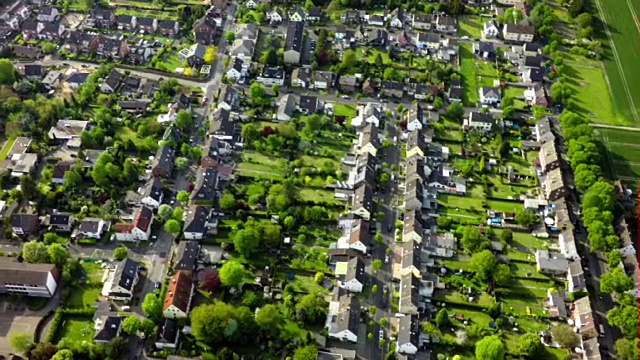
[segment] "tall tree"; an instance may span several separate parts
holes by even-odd
[[[24,244],[22,250],[22,255],[25,261],[29,263],[45,263],[49,261],[49,255],[47,246],[40,242],[34,240]]]
[[[500,339],[497,335],[493,335],[484,338],[476,343],[475,351],[476,359],[479,360],[504,360],[506,351],[504,345]]]
[[[561,324],[562,325],[553,326],[551,329],[551,333],[555,341],[564,348],[569,349],[574,347],[578,345],[580,341],[578,336],[569,325]]]
[[[51,262],[60,268],[62,268],[67,261],[69,257],[69,253],[65,247],[58,243],[55,243],[48,246],[47,251],[48,257]]]
[[[245,277],[248,273],[242,264],[236,261],[231,260],[225,263],[220,269],[219,273],[222,284],[226,286],[236,287],[242,284]]]
[[[478,280],[485,282],[489,280],[496,266],[496,260],[494,254],[489,250],[484,250],[480,252],[473,255],[469,263],[469,269],[475,273]]]
[[[262,307],[258,312],[256,316],[256,321],[257,325],[261,328],[262,332],[269,337],[274,338],[278,338],[281,329],[284,324],[284,319],[282,315],[276,306],[272,304],[269,304]]]

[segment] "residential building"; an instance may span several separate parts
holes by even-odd
[[[401,354],[412,355],[416,354],[420,347],[420,322],[418,317],[414,315],[399,317],[399,327],[397,337],[396,351]]]
[[[22,72],[25,77],[30,80],[40,80],[45,74],[44,66],[40,65],[25,64],[22,68]]]
[[[372,15],[367,15],[366,20],[368,25],[381,27],[385,25],[385,20],[383,16],[381,15],[374,14]]]
[[[230,143],[233,139],[235,135],[235,124],[232,118],[231,112],[222,108],[218,108],[213,114],[213,123],[209,135],[214,138],[222,142],[226,142]]]
[[[310,87],[312,76],[312,70],[309,68],[296,68],[292,71],[291,78],[291,87],[297,87],[306,88]]]
[[[518,42],[532,42],[534,38],[535,34],[535,27],[529,25],[513,24],[504,24],[502,32],[503,38],[505,41]]]
[[[416,156],[424,157],[428,151],[428,144],[425,137],[420,129],[417,128],[409,133],[407,140],[406,151],[406,157],[408,162],[412,158]]]
[[[428,254],[433,257],[446,258],[452,258],[456,249],[456,239],[452,232],[448,232],[443,234],[439,233],[434,234],[430,234],[425,249]]]
[[[356,257],[349,260],[346,264],[346,272],[343,274],[336,274],[340,276],[340,286],[350,292],[354,292],[358,293],[362,292],[364,284],[365,270],[364,263],[360,257]]]
[[[295,6],[289,11],[288,16],[290,21],[293,22],[304,22],[306,18],[306,15],[304,10],[299,6]]]
[[[283,69],[270,67],[264,67],[260,75],[256,79],[256,81],[266,86],[270,86],[277,85],[281,86],[284,85],[285,77],[285,72]]]
[[[398,312],[405,315],[418,315],[421,311],[421,307],[419,301],[419,286],[420,280],[411,273],[401,276],[400,285],[400,292]]]
[[[501,96],[500,89],[496,87],[485,87],[487,86],[479,88],[479,100],[480,104],[485,105],[493,105],[498,104],[501,100]]]
[[[409,23],[411,14],[403,9],[402,7],[396,7],[390,14],[388,18],[389,24],[390,27],[400,29],[404,28],[405,24]]]
[[[534,85],[529,87],[524,91],[524,95],[525,99],[530,106],[538,105],[547,108],[550,106],[550,102],[546,92],[546,88],[539,83],[535,83]]]
[[[27,237],[28,236],[36,236],[40,229],[40,220],[37,214],[31,214],[19,213],[11,215],[11,227],[15,235]]]
[[[497,125],[496,121],[490,113],[474,112],[469,113],[469,118],[464,120],[464,124],[466,128],[470,128],[486,132],[490,131]]]
[[[360,127],[367,124],[371,124],[376,127],[376,128],[380,126],[380,122],[382,119],[382,110],[379,106],[379,104],[369,102],[364,105],[358,105],[358,115],[351,120],[351,125],[355,127]]]
[[[360,305],[356,296],[346,293],[339,288],[336,288],[332,301],[330,302],[329,309],[325,326],[327,328],[329,337],[343,341],[355,343],[358,341],[358,330],[360,323]]]
[[[138,17],[137,20],[137,26],[141,33],[152,34],[156,32],[158,28],[158,20],[154,18],[146,17]]]
[[[175,150],[171,147],[166,144],[158,149],[155,156],[152,164],[151,173],[152,176],[162,178],[167,178],[171,176],[173,170],[173,166],[175,154]]]
[[[524,43],[522,47],[522,51],[524,56],[526,57],[533,56],[537,56],[541,54],[542,50],[539,44],[537,43]]]
[[[194,24],[193,28],[194,34],[194,38],[197,43],[204,45],[209,45],[214,44],[214,39],[216,32],[217,27],[217,23],[214,18],[205,15]]]
[[[226,74],[227,79],[232,80],[235,82],[238,82],[246,76],[248,72],[250,64],[245,62],[241,57],[237,57],[232,59],[231,65],[227,71]]]
[[[425,125],[424,120],[424,111],[422,107],[419,103],[414,103],[404,117],[407,124],[407,131],[412,132],[418,130],[422,130],[424,125]]]
[[[373,192],[369,186],[362,185],[355,189],[352,203],[351,212],[357,215],[366,220],[370,220],[372,214],[373,208]]]
[[[205,46],[199,43],[196,43],[189,47],[181,50],[178,55],[180,60],[186,62],[191,67],[201,67],[204,63],[204,59],[206,51],[207,50]]]
[[[177,271],[185,272],[190,275],[195,271],[198,258],[200,251],[200,244],[196,241],[180,241],[176,250],[176,255],[174,263],[174,270]]]
[[[170,279],[163,305],[163,317],[167,319],[186,319],[188,315],[190,307],[194,284],[190,276],[185,272],[177,271]]]
[[[373,125],[369,123],[363,127],[358,130],[358,139],[356,147],[356,153],[361,155],[367,153],[375,157],[378,149],[380,145],[378,137],[378,128]]]
[[[178,321],[171,319],[165,319],[161,326],[155,341],[155,346],[159,349],[176,349],[178,345],[179,338],[180,332],[179,325]]]
[[[383,81],[381,85],[381,94],[384,96],[398,98],[402,98],[404,95],[404,84],[400,82],[392,81]]]
[[[84,218],[74,232],[73,237],[77,239],[101,239],[103,234],[107,230],[108,226],[106,222],[99,218]]]
[[[230,85],[223,84],[220,88],[218,96],[218,107],[223,108],[229,111],[238,109],[240,101],[239,92]]]
[[[288,26],[286,35],[284,51],[284,64],[299,64],[300,62],[301,54],[304,41],[304,22],[298,21],[292,23]]]
[[[60,213],[56,212],[48,216],[48,223],[50,231],[61,232],[70,232],[74,221],[74,217],[68,213]]]
[[[126,41],[118,39],[109,38],[99,35],[96,39],[96,45],[90,49],[94,50],[94,48],[97,55],[102,58],[114,60],[118,60],[122,59],[126,57],[129,51],[129,47]]]
[[[334,86],[336,74],[329,71],[313,71],[312,87],[316,89],[329,90]]]
[[[202,240],[211,229],[217,228],[217,219],[211,217],[212,211],[211,207],[203,206],[190,206],[185,216],[185,218],[183,230],[184,238],[188,240]]]
[[[569,264],[567,272],[567,289],[569,292],[582,291],[586,291],[586,284],[585,277],[582,266],[580,260],[576,260],[572,261],[569,261]]]
[[[574,301],[571,310],[571,316],[577,329],[583,340],[587,340],[598,336],[597,323],[596,325],[594,311],[591,305],[590,298],[587,296]]]
[[[473,43],[473,49],[476,56],[483,60],[488,61],[494,61],[496,58],[496,51],[493,42],[485,41],[479,41]]]
[[[405,209],[410,211],[415,210],[419,210],[424,207],[424,198],[425,198],[423,185],[421,181],[417,179],[413,180],[408,180],[405,184]]]
[[[287,121],[291,120],[294,114],[296,107],[297,99],[295,95],[291,94],[286,94],[281,97],[278,103],[276,118],[279,121]]]
[[[535,254],[536,263],[536,267],[538,271],[544,274],[559,276],[564,276],[567,274],[569,263],[562,254],[546,250],[537,250]]]
[[[138,263],[128,258],[125,258],[116,265],[115,271],[112,272],[110,277],[107,281],[107,286],[111,280],[111,285],[108,289],[107,296],[112,300],[119,300],[128,301],[132,299],[135,287],[139,279],[138,270]]]
[[[22,22],[30,17],[31,13],[29,6],[22,1],[18,0],[9,5],[3,9],[2,13],[0,13],[0,20],[2,20],[9,25],[10,28],[15,30],[19,29]]]
[[[271,11],[267,12],[266,17],[267,21],[268,19],[271,24],[276,24],[281,23],[284,19],[285,17],[283,11],[278,7],[274,7]]]
[[[546,198],[550,201],[554,201],[559,199],[570,195],[570,189],[566,186],[561,168],[557,168],[550,171],[546,176],[542,185],[545,192]]]
[[[363,254],[366,254],[371,241],[369,231],[369,222],[361,219],[356,219],[343,229],[344,231],[342,236],[337,240],[337,248],[342,249],[352,249],[358,251]]]
[[[549,312],[549,317],[554,318],[566,318],[568,314],[567,311],[566,304],[564,300],[564,293],[551,288],[547,290],[547,298],[545,301],[545,306]]]
[[[61,119],[57,121],[56,125],[49,129],[48,134],[48,138],[53,142],[58,144],[63,143],[71,143],[72,147],[80,147],[80,138],[83,132],[87,130],[89,125],[89,121]]]
[[[158,30],[163,37],[174,37],[178,34],[179,30],[179,24],[177,21],[169,20],[162,20],[158,22]]]
[[[116,91],[123,80],[124,76],[114,69],[109,74],[104,81],[100,87],[101,92],[106,93],[112,93],[116,92]]]
[[[105,9],[98,8],[94,8],[91,12],[91,18],[95,28],[101,28],[106,29],[114,27],[116,24],[116,20],[117,20],[115,15],[112,11]]]
[[[446,15],[440,15],[436,18],[435,25],[435,29],[440,32],[442,32],[453,33],[457,31],[456,21],[453,17]]]
[[[62,77],[62,72],[53,70],[53,71],[48,72],[44,78],[45,79],[42,79],[41,83],[46,89],[51,90],[57,88],[59,84]]]
[[[115,313],[108,315],[96,316],[94,320],[94,334],[93,342],[100,344],[105,344],[115,338],[119,337],[122,333],[122,324],[124,320],[125,316],[117,316],[117,313],[113,312]]]
[[[598,342],[598,338],[591,338],[582,341],[582,347],[583,353],[582,360],[602,360],[603,358],[600,349],[601,345]]]
[[[207,204],[212,205],[218,188],[218,182],[217,171],[209,168],[198,168],[195,184],[190,198],[193,203],[202,204]]]
[[[488,21],[483,24],[483,33],[485,37],[485,38],[489,39],[490,38],[496,38],[499,36],[500,32],[499,26],[497,22],[493,19]]]
[[[539,151],[539,161],[540,169],[545,173],[547,173],[562,166],[563,161],[560,153],[555,142],[553,141],[549,141],[542,144]]]
[[[118,241],[148,241],[150,238],[151,230],[151,226],[154,217],[151,209],[145,206],[141,206],[134,211],[134,216],[132,222],[123,222],[115,224],[115,230],[114,235]]]
[[[414,42],[418,50],[437,50],[440,46],[440,35],[432,32],[427,33],[421,32],[415,33],[415,38]]]
[[[420,184],[424,184],[428,180],[431,173],[431,169],[427,165],[423,155],[416,154],[411,156],[407,158],[406,163],[405,178],[407,182],[418,180]]]
[[[403,224],[403,231],[402,242],[413,241],[421,243],[423,239],[423,233],[422,214],[420,210],[422,206],[422,202],[420,202],[420,207],[416,209],[407,211],[405,212],[405,216]]]
[[[52,264],[33,264],[25,262],[19,262],[12,258],[6,257],[0,257],[0,294],[6,294],[49,298],[54,295],[61,280],[61,276],[60,272],[56,266]]]
[[[321,108],[321,104],[318,98],[319,97],[306,95],[301,95],[299,99],[298,110],[302,113],[308,115],[318,113]]]
[[[357,91],[359,86],[359,79],[357,76],[341,75],[338,80],[338,87],[341,92],[345,92],[352,93]]]
[[[127,31],[129,32],[134,31],[137,26],[137,19],[135,16],[127,15],[123,15],[118,15],[116,19],[117,26],[118,30],[122,30]]]
[[[163,198],[163,191],[162,184],[159,178],[155,177],[151,177],[144,186],[140,189],[139,193],[141,196],[140,203],[145,205],[153,209],[157,209],[162,202]]]
[[[70,88],[72,89],[76,89],[87,81],[87,80],[89,73],[79,72],[75,72],[66,79],[65,81]]]
[[[418,14],[413,14],[412,21],[412,28],[415,30],[430,30],[433,19],[433,17],[431,14],[417,13]]]
[[[306,21],[311,22],[318,22],[322,20],[323,18],[323,12],[322,8],[318,7],[312,7],[308,9],[308,12],[306,16]]]
[[[531,83],[535,83],[542,82],[544,79],[544,70],[543,70],[539,68],[526,68],[522,73],[522,74],[521,78],[522,82]]]

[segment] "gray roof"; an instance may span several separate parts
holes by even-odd
[[[294,95],[290,94],[285,94],[280,100],[278,106],[278,111],[277,109],[278,114],[285,114],[290,117],[293,116],[294,111],[296,106],[296,98]]]
[[[78,232],[82,234],[87,233],[97,233],[99,229],[101,219],[99,218],[87,218],[83,219],[78,228]]]
[[[176,259],[174,265],[174,270],[179,271],[194,271],[198,257],[200,250],[200,246],[198,242],[194,241],[180,241],[177,248],[176,253]]]
[[[418,317],[414,315],[399,318],[399,328],[398,332],[397,339],[399,345],[412,344],[417,348],[419,347],[420,326]]]
[[[301,95],[300,98],[299,103],[299,107],[306,110],[310,113],[315,113],[317,110],[318,102],[318,98],[315,96]]]
[[[119,331],[124,318],[123,316],[104,316],[100,319],[101,321],[101,327],[97,331],[94,337],[94,341],[103,342],[107,342],[118,336]]]
[[[284,47],[285,52],[292,50],[297,52],[301,52],[304,38],[304,22],[293,22],[288,26],[286,36],[285,49]]]
[[[358,257],[349,260],[348,263],[347,272],[345,276],[345,281],[349,281],[353,279],[357,280],[362,284],[364,284],[365,270],[364,262]]]
[[[231,113],[227,109],[219,108],[214,112],[213,117],[213,125],[211,129],[211,133],[232,136],[234,131],[234,125],[231,119]]]
[[[505,30],[509,33],[525,34],[530,35],[535,35],[535,27],[527,25],[513,24],[505,24]]]
[[[414,310],[407,307],[419,308],[419,287],[420,283],[419,279],[415,277],[412,273],[401,276],[400,287],[399,310],[400,313],[409,313]]]
[[[118,263],[115,270],[114,277],[113,286],[119,286],[124,289],[129,291],[133,291],[134,283],[137,273],[138,267],[138,263],[128,258],[126,258],[119,263]]]
[[[405,213],[404,222],[404,233],[406,234],[411,232],[415,232],[421,235],[423,234],[422,214],[420,210],[410,210]]]
[[[362,207],[366,209],[367,211],[371,212],[373,207],[373,192],[369,186],[364,184],[356,188],[354,195],[352,209],[358,209]]]
[[[157,168],[158,167],[163,169],[167,173],[171,173],[173,169],[174,158],[175,154],[175,150],[169,146],[166,145],[159,148],[155,156],[153,168]]]
[[[469,120],[475,122],[485,123],[490,124],[494,124],[494,120],[493,116],[489,113],[475,112],[471,112],[469,116]]]
[[[537,267],[542,270],[547,270],[557,272],[567,272],[570,263],[566,260],[562,254],[551,252],[547,250],[536,250],[536,257]]]
[[[109,73],[109,74],[105,80],[106,84],[113,89],[116,89],[123,79],[123,75],[118,72],[119,71],[113,70]]]
[[[207,168],[198,168],[194,189],[191,195],[191,201],[213,201],[215,197],[217,186],[218,179],[216,170]]]
[[[480,91],[485,97],[490,96],[500,98],[500,89],[496,87],[488,87],[484,86],[486,87],[481,87]]]
[[[185,221],[184,230],[182,230],[186,233],[204,233],[206,230],[206,224],[211,208],[212,207],[198,206],[191,206],[187,212]]]
[[[142,195],[145,197],[149,197],[159,202],[163,192],[162,188],[162,184],[159,178],[155,177],[151,177],[143,187]]]
[[[357,297],[345,293],[340,296],[339,300],[339,309],[337,315],[336,313],[332,319],[330,332],[336,334],[346,330],[349,331],[357,336],[360,320],[360,305]]]
[[[156,341],[161,343],[172,344],[176,343],[180,332],[179,329],[179,323],[175,320],[169,319],[165,319],[158,333],[158,337]]]

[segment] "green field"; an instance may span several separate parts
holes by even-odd
[[[74,317],[70,317],[64,319],[61,336],[60,338],[64,338],[76,343],[80,343],[85,341],[92,342],[94,334],[93,321],[92,323],[91,318]]]
[[[615,111],[608,85],[602,67],[599,62],[582,60],[578,61],[566,61],[567,77],[568,81],[574,92],[573,98],[576,102],[579,113],[593,122],[615,125],[633,125],[628,120]],[[614,91],[614,97],[619,96]]]
[[[466,16],[460,16],[458,19],[458,37],[467,36],[471,38],[480,38],[483,28],[483,18],[473,15]]]
[[[484,86],[493,86],[494,80],[498,79],[498,74],[496,69],[494,69],[491,63],[476,59],[474,55],[472,45],[464,43],[460,45],[460,70],[463,80],[464,85],[463,100],[465,105],[472,106],[476,104],[479,98],[478,89]]]
[[[600,139],[604,146],[605,152],[604,156],[607,163],[603,169],[613,180],[617,179],[622,180],[631,185],[638,185],[640,182],[640,132],[633,132],[621,129],[611,129],[597,128],[595,132]]]
[[[640,73],[638,69],[638,60],[640,56],[640,22],[637,17],[640,12],[640,6],[637,1],[625,0],[596,0],[594,4],[598,14],[603,22],[601,38],[606,51],[605,55],[604,66],[607,76],[615,110],[625,122],[624,125],[640,127],[640,117],[637,112],[640,108]]]

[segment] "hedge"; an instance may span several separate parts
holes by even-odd
[[[58,338],[65,316],[89,317],[93,318],[96,310],[94,308],[72,309],[67,309],[63,308],[57,310],[52,321],[46,340],[46,342],[54,343],[54,341]]]

